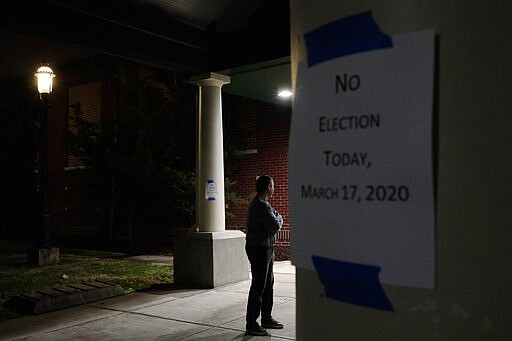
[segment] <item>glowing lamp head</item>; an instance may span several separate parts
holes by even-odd
[[[38,89],[39,93],[48,93],[48,94],[52,92],[52,85],[53,79],[55,75],[50,67],[46,66],[41,66],[34,75],[37,77],[38,85]]]
[[[281,90],[280,92],[279,90],[278,96],[282,98],[288,98],[292,96],[292,92],[289,90]]]

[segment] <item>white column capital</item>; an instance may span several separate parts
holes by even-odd
[[[197,75],[190,78],[190,82],[193,83],[197,84],[199,86],[214,86],[221,87],[225,84],[229,84],[231,81],[231,77],[226,75],[210,72],[202,74],[198,75]]]

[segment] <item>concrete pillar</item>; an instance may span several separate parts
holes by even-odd
[[[391,340],[395,341],[468,340],[512,340],[512,274],[510,270],[512,237],[510,200],[512,193],[510,178],[512,171],[512,97],[510,93],[510,81],[512,74],[512,46],[510,38],[512,34],[511,16],[512,4],[511,0],[475,1],[414,0],[405,1],[389,0],[370,0],[348,1],[316,0],[313,7],[310,0],[290,0],[292,72],[295,80],[299,61],[308,58],[304,34],[335,20],[370,10],[382,32],[392,35],[434,29],[437,39],[434,123],[436,190],[436,289],[428,289],[386,285],[384,289],[396,311],[389,312],[352,305],[325,297],[323,285],[315,271],[296,267],[297,340]],[[339,73],[347,70],[332,70]]]
[[[198,117],[197,123],[196,150],[197,159],[196,168],[197,181],[196,186],[196,219],[200,232],[220,232],[225,230],[224,170],[224,163],[222,117],[221,85],[230,83],[230,77],[221,74],[209,73],[192,78],[192,81],[199,86],[199,97],[197,113]]]
[[[177,237],[174,253],[174,278],[176,283],[198,287],[211,288],[249,279],[249,266],[244,247],[245,241],[245,234],[240,231],[225,231],[224,167],[221,90],[221,86],[230,82],[229,76],[212,73],[191,78],[191,81],[199,86],[199,98],[197,112],[196,168],[196,220],[199,227],[198,231],[185,231]]]

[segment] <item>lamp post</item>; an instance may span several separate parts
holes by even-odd
[[[51,246],[51,228],[49,200],[48,177],[48,125],[49,103],[49,96],[52,91],[52,85],[55,75],[50,67],[46,66],[41,66],[35,74],[37,81],[42,107],[40,133],[40,162],[39,166],[40,186],[39,190],[40,192],[42,234],[35,248],[29,255],[29,262],[33,264],[44,265],[58,263],[59,259],[59,249]]]

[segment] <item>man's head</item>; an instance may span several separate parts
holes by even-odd
[[[272,197],[272,196],[274,192],[274,182],[271,176],[263,175],[257,178],[256,183],[256,189],[259,196],[264,195],[268,197],[268,198]]]

